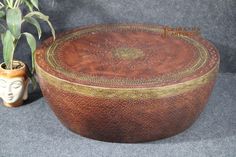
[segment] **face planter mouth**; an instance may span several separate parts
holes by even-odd
[[[8,101],[14,100],[13,99],[14,97],[12,93],[9,93],[7,97]]]

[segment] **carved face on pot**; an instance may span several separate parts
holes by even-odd
[[[4,102],[9,103],[13,103],[17,101],[22,98],[24,99],[25,98],[26,100],[27,94],[27,90],[25,90],[25,81],[23,77],[18,77],[14,78],[0,78],[0,95]]]
[[[4,105],[10,107],[14,107],[18,106],[22,104],[23,100],[26,100],[28,97],[28,78],[26,74],[26,67],[24,63],[18,61],[13,63],[16,64],[20,65],[20,67],[16,69],[10,70],[8,70],[4,69],[4,64],[1,64],[0,69],[0,99],[1,97],[4,102]]]

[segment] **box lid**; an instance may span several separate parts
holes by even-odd
[[[51,39],[46,40],[36,52],[36,62],[37,68],[51,76],[62,80],[77,84],[92,86],[122,88],[137,88],[156,87],[182,83],[191,80],[204,76],[215,70],[218,70],[219,60],[219,55],[215,47],[209,42],[204,39],[200,36],[195,36],[173,35],[163,36],[164,32],[164,27],[155,25],[127,24],[118,24],[116,25],[99,25],[80,28],[61,34],[53,43]]]

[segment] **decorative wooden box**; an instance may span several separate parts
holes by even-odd
[[[219,55],[215,47],[210,43],[198,35],[190,37],[181,35],[175,36],[175,35],[163,37],[163,27],[155,25],[127,24],[119,24],[117,25],[100,25],[81,28],[64,33],[60,35],[54,43],[51,39],[46,40],[36,52],[36,68],[42,91],[51,108],[62,123],[71,130],[83,136],[103,141],[122,142],[140,142],[154,140],[171,136],[183,131],[191,125],[199,115],[207,102],[213,88],[218,70],[219,64]]]

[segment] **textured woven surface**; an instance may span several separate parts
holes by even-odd
[[[154,157],[170,157],[174,156],[179,157],[187,156],[196,157],[207,157],[211,156],[226,157],[235,157],[236,151],[236,94],[236,75],[230,74],[224,74],[219,77],[209,102],[197,121],[187,130],[182,133],[170,138],[146,143],[136,144],[122,144],[102,142],[85,138],[73,133],[65,128],[61,124],[45,102],[44,98],[38,98],[38,93],[32,93],[28,105],[13,109],[6,108],[0,105],[0,157],[73,157],[77,156],[86,157]]]
[[[52,109],[64,125],[74,131],[84,136],[99,140],[119,142],[137,142],[154,140],[167,137],[178,133],[189,127],[195,120],[203,109],[207,101],[215,81],[213,81],[207,84],[190,92],[166,98],[158,99],[130,100],[108,99],[91,97],[65,92],[63,90],[53,87],[41,78],[40,84],[44,95],[45,95]]]

